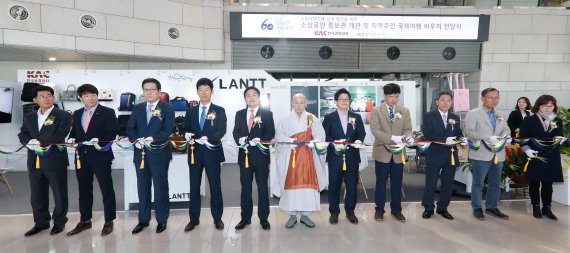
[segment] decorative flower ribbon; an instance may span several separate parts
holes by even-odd
[[[15,153],[19,151],[26,146],[24,145],[21,146],[17,149],[13,151],[5,149],[1,147],[0,148],[0,153],[5,154],[11,154]]]
[[[59,152],[63,152],[67,149],[64,147],[66,146],[53,144],[46,147],[39,147],[34,150],[34,151],[36,155],[36,163],[35,165],[36,169],[40,169],[40,157],[44,157],[49,156],[54,148],[58,150]]]

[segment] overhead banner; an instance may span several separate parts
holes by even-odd
[[[296,14],[256,13],[231,13],[231,40],[248,39],[330,39],[341,40],[345,39],[352,40],[407,40],[486,41],[488,37],[490,19],[488,15],[468,16],[398,15],[364,15]]]

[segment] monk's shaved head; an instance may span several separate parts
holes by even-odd
[[[305,111],[307,104],[307,99],[305,95],[301,93],[296,93],[292,98],[292,106],[295,112],[300,115],[301,114]]]

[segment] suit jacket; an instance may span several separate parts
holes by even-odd
[[[347,129],[345,134],[342,127],[338,111],[326,115],[322,124],[326,135],[325,141],[330,142],[342,139],[346,139],[346,142],[355,142],[357,139],[363,142],[366,134],[361,116],[358,113],[348,112],[348,118],[355,118],[355,124],[347,123]],[[346,163],[356,164],[361,163],[359,149],[348,146],[346,152]],[[343,163],[343,158],[335,153],[334,145],[332,144],[328,146],[326,158],[327,163]]]
[[[515,130],[518,128],[520,128],[522,121],[523,123],[523,119],[522,115],[518,109],[516,110],[514,110],[510,113],[507,121],[508,125],[511,130],[511,136],[514,137],[516,136]],[[530,112],[529,111],[525,111],[525,113],[527,117],[530,116]]]
[[[247,141],[258,138],[263,141],[269,141],[273,139],[275,135],[275,127],[272,112],[263,108],[259,107],[256,113],[255,117],[260,117],[262,124],[254,124],[252,127],[251,132],[248,131],[248,121],[247,114],[248,108],[240,110],[235,114],[235,123],[233,131],[233,137],[236,143],[239,145],[239,138],[247,136]],[[250,164],[260,164],[265,165],[270,163],[270,155],[268,149],[266,155],[262,153],[257,147],[248,147],[248,159]],[[239,148],[238,157],[238,164],[245,164],[245,150]]]
[[[482,106],[471,110],[466,114],[464,130],[465,135],[474,141],[481,140],[489,140],[491,136],[499,136],[510,135],[510,130],[505,119],[503,114],[495,109],[496,125],[494,132],[492,126],[492,125],[487,115],[486,111]],[[490,151],[482,145],[482,147],[478,150],[471,149],[469,152],[469,158],[474,160],[489,161],[493,159],[494,153]],[[497,153],[499,161],[505,161],[505,153],[504,149]]]
[[[206,118],[203,129],[200,129],[199,119],[200,105],[191,108],[187,110],[185,119],[185,126],[184,131],[194,134],[193,138],[196,140],[204,136],[206,136],[211,144],[215,145],[220,144],[219,148],[215,150],[210,150],[199,144],[194,144],[195,150],[195,161],[197,164],[202,157],[200,154],[204,155],[204,159],[210,160],[213,159],[217,162],[224,162],[225,158],[221,141],[226,133],[227,125],[227,119],[224,108],[211,103],[209,108],[207,114],[215,113],[215,119],[211,120]]]
[[[423,119],[422,132],[428,141],[433,141],[444,142],[449,137],[456,137],[458,139],[464,136],[460,127],[460,118],[456,115],[448,111],[447,115],[448,121],[447,127],[445,126],[439,110],[435,109],[425,114]],[[436,162],[440,164],[441,160],[449,159],[451,154],[451,148],[448,146],[432,144],[426,152],[425,159],[426,157],[426,163]],[[455,161],[459,161],[457,152],[454,151]],[[456,124],[449,124],[450,119],[454,120]]]
[[[25,115],[23,124],[18,135],[20,142],[24,145],[34,138],[40,141],[42,147],[46,147],[53,144],[63,143],[70,130],[71,115],[67,112],[54,107],[48,117],[55,117],[54,124],[42,126],[41,130],[38,130],[38,123],[37,110]],[[40,163],[41,169],[49,170],[64,169],[69,165],[67,150],[61,152],[53,145],[50,155],[40,158]],[[35,164],[36,156],[34,150],[28,150],[27,163],[28,170],[36,169]]]
[[[69,138],[75,138],[77,143],[88,141],[94,138],[98,138],[101,143],[100,145],[103,146],[116,139],[118,128],[117,118],[114,110],[99,104],[93,113],[89,125],[87,133],[84,130],[81,119],[85,109],[83,108],[76,110],[73,115],[75,119],[72,126]],[[112,149],[106,152],[99,152],[92,146],[83,146],[77,148],[82,161],[87,161],[94,164],[101,163],[111,163],[114,158]]]
[[[402,118],[394,117],[392,126],[390,125],[389,116],[389,112],[385,103],[374,107],[371,114],[370,129],[375,138],[373,150],[373,157],[374,159],[383,163],[389,163],[393,157],[395,163],[402,163],[401,155],[394,155],[384,147],[384,144],[392,143],[391,139],[392,135],[412,137],[412,132],[411,117],[408,109],[400,105],[396,105],[394,114],[400,113],[401,117]]]
[[[131,141],[140,138],[153,137],[153,144],[163,144],[169,141],[169,137],[173,133],[174,127],[174,109],[170,104],[159,101],[154,110],[160,109],[160,116],[152,116],[147,126],[147,102],[136,104],[127,123],[127,135]],[[170,160],[172,159],[172,154],[167,146],[159,152],[145,152],[145,156],[153,159]],[[135,148],[133,160],[138,165],[141,159],[141,150],[136,148]]]
[[[563,182],[564,180],[560,156],[560,146],[546,148],[538,147],[535,142],[529,142],[527,146],[534,150],[539,151],[538,156],[546,159],[546,163],[533,158],[529,164],[528,169],[524,176],[531,180],[547,182]],[[563,136],[563,124],[561,119],[557,117],[553,120],[557,123],[557,127],[553,129],[545,131],[540,120],[536,114],[525,118],[520,126],[520,138],[532,138],[541,139],[544,141],[550,140],[557,136]]]

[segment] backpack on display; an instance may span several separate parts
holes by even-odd
[[[21,101],[26,102],[33,102],[33,92],[32,92],[35,87],[40,86],[40,84],[36,83],[24,83],[21,96]]]
[[[188,102],[184,97],[175,97],[174,99],[170,100],[170,103],[173,107],[175,111],[186,111]]]

